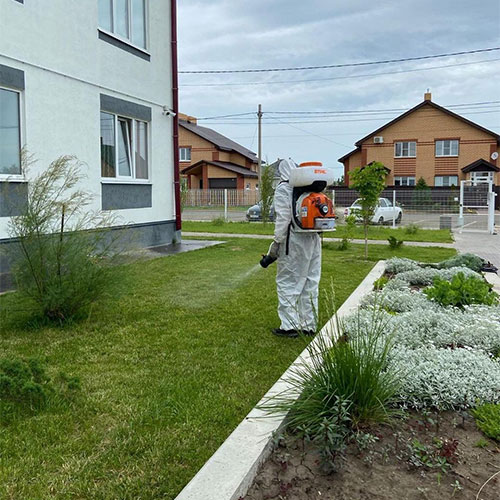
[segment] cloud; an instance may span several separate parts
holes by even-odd
[[[180,69],[228,69],[300,66],[367,61],[461,51],[498,45],[498,28],[500,20],[500,4],[495,0],[483,0],[480,7],[466,0],[407,0],[403,2],[354,0],[348,2],[281,0],[182,0],[179,4],[179,53]],[[420,62],[395,64],[372,67],[258,74],[200,75],[181,75],[181,111],[197,116],[211,116],[254,111],[261,102],[264,111],[331,110],[410,108],[420,102],[426,89],[430,87],[435,101],[443,105],[500,99],[497,89],[499,62],[379,76],[311,82],[245,86],[189,87],[184,84],[275,81],[315,79],[394,71],[500,58],[499,52]],[[337,168],[336,159],[350,150],[355,141],[383,124],[385,119],[373,120],[364,116],[364,121],[284,124],[275,120],[264,120],[264,152],[270,160],[291,155],[298,161],[315,158]],[[250,123],[246,120],[227,120],[223,123],[207,125],[256,150],[255,134],[256,118]],[[500,113],[463,114],[494,131],[500,128]],[[395,113],[388,113],[384,118],[394,118]]]

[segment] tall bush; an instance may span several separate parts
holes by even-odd
[[[350,186],[359,192],[360,205],[359,214],[362,220],[364,228],[365,244],[365,260],[368,256],[368,226],[372,219],[379,201],[379,198],[385,186],[385,181],[387,174],[385,166],[379,162],[373,162],[363,167],[358,167],[349,173],[351,180]]]
[[[54,161],[39,175],[29,182],[27,203],[22,214],[11,218],[8,227],[9,236],[18,242],[18,246],[12,245],[9,252],[14,275],[19,293],[27,307],[51,320],[64,321],[75,316],[104,295],[113,282],[109,259],[114,245],[114,238],[106,231],[114,220],[109,214],[90,210],[88,206],[93,196],[77,187],[83,179],[80,163],[72,156],[61,156]],[[23,154],[23,169],[28,171],[33,161]]]
[[[270,166],[262,167],[261,181],[261,185],[259,186],[261,199],[261,209],[262,219],[265,224],[269,221],[271,208],[273,202],[274,190],[273,182],[274,178],[274,173],[273,168],[270,168]]]

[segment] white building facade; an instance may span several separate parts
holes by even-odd
[[[52,161],[62,155],[74,155],[81,162],[86,179],[82,188],[94,194],[94,204],[89,209],[113,210],[118,225],[132,228],[142,246],[163,245],[180,240],[180,220],[178,196],[176,131],[177,123],[177,75],[175,19],[175,0],[53,0],[46,2],[35,0],[0,0],[0,246],[9,243],[7,228],[9,217],[17,214],[25,198],[30,176],[36,175]],[[20,152],[23,147],[38,160],[27,176],[23,175],[20,163]]]

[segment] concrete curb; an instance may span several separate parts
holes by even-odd
[[[283,423],[285,416],[268,417],[257,405],[245,418],[179,494],[175,500],[237,500],[246,494],[256,475],[259,467],[267,458],[271,451],[271,441],[273,434]],[[384,273],[384,261],[379,261],[339,309],[336,314],[340,318],[352,313],[359,305],[363,297],[373,289],[373,282]],[[273,396],[290,388],[288,380],[296,367],[310,362],[309,350],[306,348],[260,401],[259,405]],[[334,316],[325,325],[318,335],[326,339],[335,338],[336,334]],[[315,339],[313,343],[319,340]]]
[[[493,290],[498,293],[500,294],[500,276],[494,273],[488,272],[486,272],[485,274],[484,272],[485,278],[489,283],[493,285]]]
[[[202,232],[195,232],[183,231],[181,235],[189,237],[203,237],[226,238],[240,238],[263,239],[269,240],[273,238],[273,235],[249,234],[218,233]],[[455,248],[453,243],[420,242],[405,241],[403,245],[418,247],[432,247],[451,248]],[[372,245],[388,245],[387,240],[368,240],[368,243]],[[343,239],[337,238],[325,236],[323,241],[339,242]],[[360,244],[364,244],[364,240],[360,239],[353,239],[351,243]]]

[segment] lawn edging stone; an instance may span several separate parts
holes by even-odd
[[[261,400],[251,411],[178,495],[175,500],[237,500],[245,495],[256,477],[259,467],[270,455],[273,434],[281,427],[286,416],[269,416],[258,406],[271,397],[290,388],[288,380],[295,367],[310,362],[309,349],[305,348],[302,352]],[[361,283],[347,299],[337,311],[336,316],[342,318],[352,313],[360,304],[363,297],[373,289],[373,282],[382,276],[385,271],[385,261],[378,261]],[[333,316],[323,327],[318,335],[327,339],[336,337],[335,316]]]

